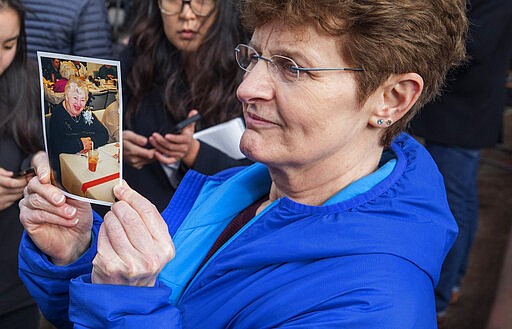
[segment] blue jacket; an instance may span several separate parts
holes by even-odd
[[[25,22],[26,26],[27,44],[28,55],[35,59],[36,51],[43,51],[106,59],[112,59],[112,44],[105,1],[101,0],[77,0],[55,1],[29,0],[21,0],[27,12]]]
[[[270,180],[266,166],[255,164],[243,170],[234,168],[209,178],[190,170],[163,215],[175,242],[176,256],[162,271],[155,287],[137,287],[90,284],[91,262],[96,252],[95,237],[90,250],[74,263],[64,267],[53,266],[25,235],[20,248],[20,274],[47,318],[62,327],[69,325],[67,314],[77,328],[311,328],[414,328],[436,328],[433,288],[437,282],[443,259],[454,241],[457,229],[447,204],[442,178],[429,155],[415,140],[404,134],[395,140],[392,146],[396,162],[391,169],[373,180],[364,178],[346,187],[322,206],[309,206],[284,198],[277,200],[254,218],[229,240],[199,269],[200,262],[220,233],[236,214],[269,191]],[[96,216],[93,237],[97,235],[100,219]]]

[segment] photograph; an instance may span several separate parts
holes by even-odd
[[[67,196],[103,205],[110,205],[114,202],[113,187],[122,182],[122,151],[121,129],[122,117],[120,62],[114,61],[66,55],[57,53],[37,52],[41,90],[42,111],[45,145],[52,172],[51,176],[52,184],[64,191]]]

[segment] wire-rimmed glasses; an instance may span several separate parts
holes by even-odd
[[[285,83],[292,83],[301,79],[305,72],[314,71],[351,71],[360,72],[365,71],[361,68],[328,68],[306,67],[301,67],[292,59],[285,56],[277,55],[273,55],[267,58],[261,55],[252,47],[244,44],[239,44],[234,50],[236,60],[241,69],[247,72],[251,71],[257,63],[259,59],[263,59],[266,63],[272,76],[276,78],[279,81]]]
[[[159,0],[158,3],[161,13],[168,15],[176,15],[181,13],[185,4],[189,5],[193,13],[197,16],[203,17],[208,16],[212,13],[215,8],[216,4],[216,0]]]

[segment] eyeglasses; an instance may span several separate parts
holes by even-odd
[[[168,15],[176,15],[181,13],[186,3],[189,5],[193,13],[197,16],[201,16],[202,17],[210,15],[215,8],[216,4],[216,0],[159,0],[158,2],[161,13]]]
[[[236,60],[241,69],[250,73],[257,63],[260,58],[266,61],[272,76],[282,83],[292,83],[299,80],[305,76],[304,72],[315,71],[353,71],[360,72],[365,71],[361,68],[308,68],[300,67],[293,59],[279,55],[273,55],[268,58],[261,55],[252,47],[244,44],[239,44],[234,50]]]

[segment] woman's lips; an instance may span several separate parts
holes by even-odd
[[[270,124],[275,125],[275,123],[271,121],[265,119],[251,112],[247,112],[247,120],[246,120],[248,124],[257,125],[266,125]]]
[[[193,39],[197,34],[198,33],[192,30],[182,30],[178,32],[180,33],[179,34],[182,39]]]

